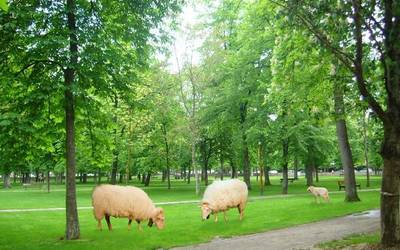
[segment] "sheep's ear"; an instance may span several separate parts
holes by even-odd
[[[151,227],[152,227],[153,223],[153,221],[151,217],[148,222],[148,226]]]

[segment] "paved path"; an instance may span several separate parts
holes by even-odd
[[[364,213],[356,214],[343,217],[306,224],[293,227],[249,235],[236,237],[225,239],[215,239],[210,242],[197,245],[175,248],[175,250],[195,249],[196,250],[232,250],[236,249],[259,250],[278,250],[301,249],[310,249],[315,245],[324,242],[340,239],[346,236],[353,234],[372,232],[379,230],[379,219],[380,215],[378,210],[373,210]]]

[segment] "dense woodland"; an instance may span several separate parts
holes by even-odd
[[[391,195],[382,195],[382,212],[393,216],[382,220],[389,226],[399,228],[399,174],[400,151],[400,79],[400,3],[396,1],[248,1],[236,0],[204,1],[202,6],[206,13],[195,27],[186,27],[188,49],[183,57],[178,57],[171,49],[173,42],[171,31],[179,26],[179,12],[185,5],[180,1],[9,1],[8,11],[0,11],[0,170],[5,188],[12,182],[26,182],[52,178],[60,183],[67,179],[68,191],[75,192],[71,180],[100,183],[126,183],[132,178],[140,178],[145,185],[151,185],[151,178],[157,175],[164,180],[166,188],[171,188],[171,177],[196,182],[196,193],[200,193],[200,183],[208,184],[210,175],[222,178],[242,176],[250,189],[250,175],[259,175],[262,186],[269,186],[269,170],[278,170],[283,177],[282,192],[289,193],[287,178],[303,170],[308,186],[317,180],[318,172],[344,171],[346,186],[346,201],[358,201],[354,178],[354,166],[376,172],[384,171],[382,191]],[[400,242],[399,230],[382,231],[383,242],[390,245]],[[192,45],[198,37],[203,41],[200,47]],[[79,232],[72,232],[66,239],[79,237]],[[200,55],[200,63],[193,60],[194,55]],[[171,70],[171,60],[178,68]]]

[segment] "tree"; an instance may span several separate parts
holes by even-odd
[[[355,84],[358,88],[360,94],[368,103],[370,107],[383,123],[384,132],[381,155],[384,161],[384,166],[381,197],[381,242],[383,246],[394,246],[400,244],[400,214],[399,201],[400,179],[396,173],[400,170],[400,99],[399,84],[400,64],[399,49],[397,45],[400,34],[400,3],[396,1],[373,1],[362,4],[362,0],[354,0],[349,3],[341,3],[337,4],[312,2],[292,3],[280,1],[275,3],[289,11],[295,18],[297,23],[308,29],[318,40],[322,46],[331,52],[348,70],[356,79]],[[335,33],[347,33],[344,37],[348,37],[354,42],[354,46],[343,47],[339,44],[343,41],[333,40]],[[382,67],[381,78],[373,82],[367,71],[372,67]],[[386,93],[384,102],[377,97],[376,88],[383,90],[378,93]],[[344,20],[351,18],[354,22],[342,22],[338,27],[336,23],[338,17]],[[335,23],[337,29],[329,29],[323,26]],[[371,40],[363,39],[363,32],[370,34]],[[335,13],[328,17],[323,17],[324,13]],[[318,10],[313,13],[309,10]]]

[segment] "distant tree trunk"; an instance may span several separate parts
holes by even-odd
[[[312,186],[313,184],[313,171],[314,167],[312,162],[307,162],[307,164],[305,166],[306,185],[308,186]]]
[[[282,194],[287,194],[288,192],[288,160],[289,144],[288,139],[284,139],[282,143],[283,155],[282,175],[283,180],[282,181]]]
[[[97,179],[97,184],[101,184],[101,180],[102,176],[101,172],[101,168],[98,168],[97,171],[98,181]]]
[[[319,181],[319,169],[317,165],[314,166],[315,172],[315,177],[317,184]]]
[[[172,188],[171,187],[170,177],[170,173],[169,152],[169,146],[167,134],[168,133],[167,129],[167,125],[166,122],[163,122],[161,127],[162,129],[164,140],[166,155],[166,168],[167,166],[166,173],[168,185],[168,189]]]
[[[222,152],[220,152],[219,159],[220,157],[219,161],[220,159],[220,172],[221,170],[220,176],[220,180],[223,180],[224,174],[224,158]]]
[[[78,239],[80,236],[80,232],[77,208],[76,197],[75,175],[76,173],[75,152],[74,131],[74,98],[73,91],[75,68],[78,62],[78,52],[76,20],[75,13],[76,11],[75,0],[67,0],[66,10],[67,12],[67,19],[69,34],[69,41],[70,63],[73,67],[69,66],[64,70],[65,92],[65,111],[66,117],[65,121],[66,129],[66,191],[66,239],[69,240]]]
[[[265,165],[264,175],[265,179],[264,186],[270,186],[271,184],[269,173],[270,169],[270,167],[266,166]]]
[[[366,171],[367,182],[366,185],[368,187],[370,187],[370,175],[369,170],[368,151],[368,137],[367,133],[368,115],[368,110],[365,110],[365,112],[363,112],[363,120],[362,118],[363,130],[364,148],[364,152]]]
[[[116,180],[118,171],[119,155],[118,143],[117,132],[117,128],[114,128],[114,132],[113,130],[114,136],[114,143],[113,158],[111,176],[111,184],[114,185],[116,184]],[[115,111],[113,119],[116,127],[118,120],[117,112],[118,106],[118,98],[117,94],[114,94],[114,105]]]
[[[144,186],[147,186],[145,187],[149,186],[151,178],[151,174],[152,173],[148,172],[145,180]]]
[[[145,173],[142,174],[141,184],[145,184],[145,182],[147,174]]]
[[[4,173],[3,176],[3,187],[4,189],[8,189],[11,188],[10,179],[10,174],[8,173]]]
[[[237,169],[234,161],[231,155],[229,158],[229,159],[231,167],[231,178],[237,178],[238,174],[237,176]]]
[[[260,141],[259,140],[258,147],[258,159],[259,167],[260,185],[260,195],[263,195],[264,193],[264,182],[263,178],[264,174],[264,144]]]
[[[245,102],[240,104],[240,126],[242,142],[243,163],[243,171],[244,181],[247,185],[248,189],[251,190],[250,171],[250,165],[249,152],[247,142],[247,137],[245,129],[245,125],[247,114],[247,101]]]
[[[297,180],[298,180],[298,164],[299,164],[298,160],[298,156],[296,155],[295,154],[294,167],[294,179]]]
[[[189,164],[188,167],[187,179],[187,183],[190,184],[191,178],[191,164]]]
[[[348,139],[346,123],[345,118],[345,109],[343,97],[343,88],[341,85],[341,83],[336,80],[334,83],[334,103],[335,109],[336,129],[338,141],[340,152],[341,160],[344,170],[344,181],[346,188],[345,201],[351,202],[360,200],[357,194],[355,176],[353,163],[351,150],[350,145]]]

